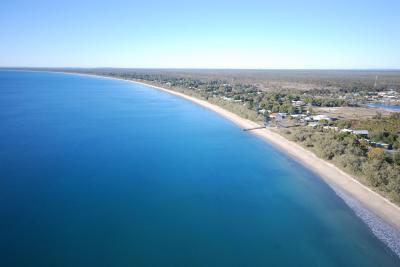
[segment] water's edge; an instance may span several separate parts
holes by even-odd
[[[275,147],[285,154],[299,163],[317,176],[333,189],[333,190],[346,204],[370,229],[373,234],[387,246],[400,258],[400,229],[392,225],[377,215],[372,211],[367,208],[360,202],[356,199],[334,185],[326,181],[321,177],[313,170],[304,165],[301,161],[298,160],[288,153],[284,149],[280,148],[267,140],[257,135],[250,132],[252,134],[263,141]],[[117,80],[132,82],[146,85],[146,87],[153,89],[157,89],[155,86],[141,82],[131,81],[129,80],[119,79]],[[98,77],[109,78],[104,76],[93,75]],[[169,93],[168,90],[163,88],[165,93]],[[217,115],[222,115],[217,112],[214,111]],[[238,128],[239,124],[234,123]],[[198,103],[191,101],[193,103],[198,105]],[[173,95],[180,96],[175,94]],[[186,98],[184,99],[191,100]]]
[[[333,189],[333,190],[360,219],[368,226],[372,233],[400,258],[400,229],[399,229],[380,217],[373,211],[366,207],[359,201],[334,185],[324,179],[311,168],[305,165],[282,148],[254,133],[250,133],[263,141],[273,146],[299,163],[317,176]],[[207,108],[200,103],[194,101],[170,90],[142,82],[98,75],[94,74],[88,74],[67,72],[49,71],[36,71],[38,72],[61,73],[72,75],[78,75],[94,77],[96,78],[111,79],[139,84],[143,85],[150,89],[162,91],[162,92],[174,95],[187,100],[194,104]],[[218,115],[234,123],[234,125],[240,128],[239,124],[214,110],[210,109],[211,110]]]
[[[388,247],[400,258],[400,230],[391,225],[371,211],[365,207],[356,199],[350,196],[338,188],[332,185],[328,184],[334,191],[347,205],[370,229],[375,236],[380,240]]]

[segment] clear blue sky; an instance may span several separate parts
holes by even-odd
[[[189,1],[131,1],[39,0],[3,0],[0,6],[0,66],[94,67],[155,67],[194,68],[400,68],[400,0],[294,1],[285,0],[275,1],[219,1],[215,0]]]

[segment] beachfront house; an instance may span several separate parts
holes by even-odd
[[[225,96],[223,96],[220,98],[226,101],[231,102],[232,100],[233,99]]]
[[[287,113],[271,113],[269,117],[272,119],[274,119],[278,121],[279,121],[286,117],[287,115]]]
[[[369,131],[367,130],[354,130],[351,132],[355,135],[363,137],[368,137],[369,133]]]
[[[332,126],[324,126],[323,129],[326,130],[332,130],[337,131],[340,129],[338,127]]]
[[[300,100],[297,101],[293,100],[292,101],[292,105],[295,106],[303,106],[304,104],[304,102]]]
[[[341,132],[348,133],[350,133],[358,136],[361,137],[367,138],[369,134],[369,131],[367,130],[356,130],[346,129],[342,129]]]
[[[350,129],[345,129],[347,128],[343,129],[342,128],[341,132],[346,133],[351,133],[354,131]]]
[[[300,119],[301,118],[300,114],[292,114],[291,113],[290,118],[295,119]]]
[[[313,120],[315,121],[319,121],[323,120],[330,121],[333,119],[328,116],[323,114],[321,115],[317,115],[312,117]]]
[[[313,121],[312,117],[307,116],[307,117],[304,118],[304,121],[308,122]]]
[[[281,118],[285,118],[287,115],[287,113],[285,113],[279,112],[281,113],[277,113],[281,116],[283,117]]]
[[[381,142],[376,142],[376,146],[379,147],[390,150],[392,149],[392,145],[390,144],[385,143]]]
[[[298,119],[308,117],[304,114],[291,114],[290,117],[294,119]]]

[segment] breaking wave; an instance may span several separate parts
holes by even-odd
[[[391,225],[381,218],[366,208],[359,202],[353,198],[349,196],[337,188],[332,186],[333,189],[339,197],[343,199],[346,204],[354,211],[356,215],[364,221],[368,226],[376,237],[389,247],[399,258],[400,256],[400,230]]]

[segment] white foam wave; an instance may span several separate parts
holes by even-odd
[[[400,230],[391,225],[378,216],[371,211],[366,208],[359,202],[353,198],[347,195],[337,188],[332,186],[333,189],[339,197],[343,199],[346,204],[354,211],[356,215],[364,221],[368,226],[376,237],[389,247],[399,258],[400,256]]]

